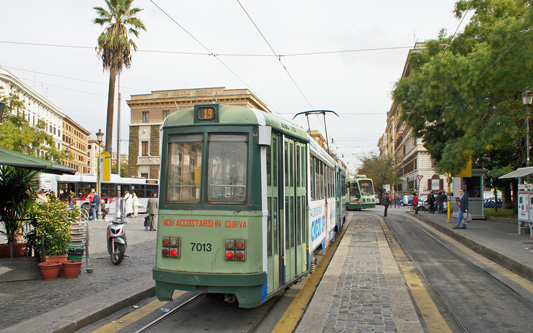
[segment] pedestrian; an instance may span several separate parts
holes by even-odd
[[[125,217],[128,217],[132,215],[133,209],[133,205],[132,200],[133,202],[132,196],[129,192],[128,190],[125,191],[124,200],[124,211]]]
[[[412,202],[413,208],[415,212],[415,214],[418,214],[418,198],[416,193],[413,193],[413,200]]]
[[[389,206],[391,202],[390,197],[388,193],[385,193],[382,198],[382,203],[384,206],[384,214],[385,218],[387,216],[388,206]]]
[[[155,225],[157,220],[158,208],[158,203],[157,194],[155,193],[154,192],[152,198],[149,199],[147,205],[147,211],[149,215],[150,219],[149,225],[150,231],[156,231]]]
[[[430,213],[433,214],[435,211],[435,199],[434,195],[432,191],[430,191],[430,194],[428,196],[428,204]]]
[[[133,217],[138,217],[138,213],[139,199],[134,191],[133,193],[132,191],[132,203],[133,213]]]
[[[93,203],[91,207],[92,208],[93,216],[93,220],[97,220],[97,213],[99,209],[101,202],[101,197],[97,194],[99,193],[95,191],[93,197]]]
[[[459,207],[458,211],[457,222],[453,229],[466,229],[466,225],[463,221],[463,217],[465,213],[468,213],[468,195],[466,194],[465,193],[464,189],[461,189],[460,192]]]
[[[89,220],[94,220],[96,219],[96,215],[94,203],[93,202],[95,190],[93,189],[91,189],[89,194],[87,195],[87,199],[89,202],[89,206],[90,208],[88,214],[89,212]]]
[[[440,191],[436,199],[437,206],[437,210],[438,214],[442,214],[443,213],[444,197],[445,197],[442,191]]]
[[[398,194],[396,193],[394,197],[395,208],[396,208],[400,207],[399,202],[400,204],[400,199]]]

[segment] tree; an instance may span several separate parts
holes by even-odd
[[[94,7],[99,17],[94,19],[94,23],[107,27],[98,38],[98,43],[97,52],[102,61],[104,70],[109,68],[110,74],[108,96],[108,105],[106,129],[106,138],[105,151],[112,152],[112,145],[115,85],[117,74],[121,72],[123,67],[130,68],[132,59],[131,48],[136,51],[137,47],[133,40],[129,38],[129,35],[133,35],[138,38],[139,30],[147,31],[141,20],[135,15],[143,10],[135,7],[131,7],[133,0],[105,0],[107,6],[107,10],[101,7]]]
[[[56,161],[61,161],[65,156],[64,152],[58,150],[52,136],[45,131],[45,124],[43,120],[39,120],[37,124],[33,127],[25,119],[23,115],[25,110],[24,102],[15,94],[11,93],[6,96],[0,95],[0,100],[6,104],[3,118],[3,122],[0,126],[0,146],[12,150],[29,155],[36,156],[49,160]]]
[[[393,99],[402,107],[403,119],[410,126],[417,137],[423,138],[425,147],[436,163],[437,172],[456,174],[465,167],[470,158],[475,165],[490,169],[493,177],[501,176],[501,171],[525,166],[525,113],[519,94],[533,83],[533,41],[531,0],[461,0],[456,3],[455,14],[460,19],[468,9],[475,12],[465,30],[453,40],[443,30],[437,40],[427,41],[425,49],[409,58],[411,74],[398,82],[393,92]]]
[[[363,174],[372,179],[375,187],[381,193],[384,184],[390,184],[393,189],[398,184],[402,182],[398,175],[399,174],[394,159],[389,157],[380,157],[373,153],[371,153],[360,158],[362,165],[357,171],[358,174]]]

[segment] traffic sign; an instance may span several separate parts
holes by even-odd
[[[421,179],[422,181],[423,175],[417,175],[417,178],[420,183]]]

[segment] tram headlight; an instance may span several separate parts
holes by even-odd
[[[245,257],[246,247],[246,241],[243,239],[224,239],[225,247],[225,261],[245,261],[246,255]]]
[[[181,251],[180,250],[180,237],[163,237],[162,240],[162,249],[161,253],[163,257],[180,258]]]

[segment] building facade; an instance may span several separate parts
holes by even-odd
[[[42,96],[6,69],[0,68],[0,90],[1,94],[7,96],[11,94],[17,95],[24,104],[24,108],[12,112],[19,112],[28,122],[32,126],[36,126],[41,119],[45,124],[45,131],[53,137],[55,148],[66,152],[68,150],[69,158],[64,159],[61,163],[66,166],[76,169],[79,173],[86,173],[91,172],[91,164],[89,152],[88,141],[89,132],[69,117],[64,114],[61,109]]]
[[[51,102],[39,94],[21,80],[5,69],[0,68],[0,91],[3,95],[7,96],[11,94],[17,95],[24,104],[24,108],[20,110],[12,110],[22,116],[32,126],[36,126],[41,119],[45,124],[45,131],[53,137],[55,144],[55,148],[60,150],[63,149],[62,128],[63,130],[63,120],[65,116],[61,110]]]
[[[161,136],[161,127],[165,118],[172,113],[180,109],[191,107],[197,104],[204,104],[215,103],[236,105],[254,108],[265,112],[270,113],[266,105],[247,89],[226,89],[222,87],[214,88],[188,89],[175,90],[154,91],[150,94],[134,95],[127,102],[131,112],[131,119],[129,135],[128,174],[130,176],[159,179]]]
[[[447,190],[446,176],[436,174],[431,157],[425,148],[423,140],[415,136],[413,131],[406,123],[401,120],[401,116],[403,111],[399,105],[393,103],[387,115],[387,124],[384,132],[378,142],[378,146],[380,151],[380,156],[393,157],[400,172],[400,176],[402,183],[396,186],[395,191],[401,193],[426,192],[433,191],[435,192]],[[425,47],[424,43],[416,43],[413,49],[410,51],[402,73],[402,78],[410,76],[409,57],[413,54],[417,53]]]
[[[92,162],[90,159],[90,154],[88,141],[90,132],[85,129],[71,119],[70,117],[66,116],[63,120],[63,147],[69,152],[69,156],[64,164],[69,167],[76,169],[79,173],[93,173],[91,166]]]

